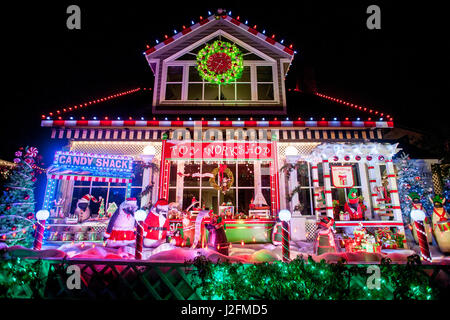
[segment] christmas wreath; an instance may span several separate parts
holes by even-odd
[[[197,53],[197,68],[201,77],[206,81],[217,84],[227,84],[238,79],[242,76],[243,67],[243,56],[239,49],[233,44],[221,40],[217,40],[212,44],[208,44]]]
[[[225,165],[221,165],[217,168],[213,169],[212,174],[214,175],[209,180],[210,185],[215,189],[217,190],[221,190],[224,194],[230,189],[234,182],[234,176],[231,170]],[[219,183],[216,182],[216,177],[219,173]],[[223,177],[225,173],[226,177]]]

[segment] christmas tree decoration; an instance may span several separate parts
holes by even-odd
[[[32,216],[35,210],[34,191],[35,178],[34,175],[35,170],[31,164],[33,164],[38,153],[37,149],[33,147],[28,147],[19,149],[15,154],[15,161],[16,165],[12,168],[4,189],[3,193],[0,197],[0,241],[4,242],[8,245],[21,245],[29,248],[33,242],[33,227],[35,222]]]
[[[105,214],[105,203],[103,198],[101,198],[100,203],[100,204],[98,212],[98,216],[99,218],[103,218]]]
[[[225,41],[217,40],[212,44],[208,44],[201,50],[197,53],[197,69],[201,77],[206,81],[217,84],[222,84],[224,85],[234,81],[242,76],[243,67],[243,56],[237,46]]]

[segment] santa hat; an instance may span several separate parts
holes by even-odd
[[[92,200],[93,202],[97,203],[100,201],[98,200],[93,196],[89,194],[87,194],[83,196],[79,201],[81,203],[88,203]]]
[[[137,199],[135,198],[126,198],[126,202],[128,205],[132,205],[137,206]]]
[[[156,207],[161,206],[168,206],[168,201],[165,199],[161,199],[157,200],[157,201],[154,206]]]
[[[334,225],[334,219],[329,217],[322,217],[318,223],[318,225],[327,229],[332,228],[330,227]]]

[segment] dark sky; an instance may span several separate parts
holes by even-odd
[[[259,30],[266,29],[267,34],[276,34],[276,40],[285,39],[286,44],[293,43],[297,53],[287,79],[288,87],[294,87],[298,79],[315,80],[319,92],[386,111],[393,115],[397,125],[436,132],[448,138],[448,117],[442,114],[449,104],[443,93],[449,93],[448,59],[449,55],[448,26],[443,7],[428,1],[416,6],[413,2],[388,1],[332,1],[279,1],[265,2],[245,1],[194,1],[177,3],[173,1],[122,1],[118,3],[90,1],[58,1],[58,3],[19,3],[4,9],[2,16],[5,23],[2,50],[7,56],[3,62],[3,76],[8,81],[3,93],[6,98],[3,108],[5,115],[1,129],[2,143],[0,158],[11,160],[15,149],[22,145],[32,144],[44,149],[48,146],[49,132],[40,129],[40,115],[67,104],[79,103],[92,98],[139,86],[151,87],[154,83],[152,73],[142,54],[147,44],[155,45],[155,39],[162,40],[164,34],[172,35],[175,28],[178,32],[183,24],[187,25],[219,7],[232,11],[232,16],[247,20]],[[82,12],[82,30],[67,30],[66,25],[66,7],[71,4],[79,4]],[[381,7],[381,30],[367,30],[366,25],[366,7],[374,3]]]

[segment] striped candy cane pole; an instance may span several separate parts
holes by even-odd
[[[33,249],[36,250],[41,250],[42,247],[43,235],[45,227],[46,220],[37,220],[35,225],[36,225],[35,239],[34,242]]]
[[[314,202],[314,209],[316,214],[316,218],[318,221],[320,214],[320,208],[318,208],[318,199],[319,195],[318,190],[319,186],[318,167],[317,163],[315,162],[313,162],[311,167],[312,171],[312,179],[314,192],[313,196]]]
[[[136,260],[140,260],[142,259],[143,243],[143,239],[144,231],[143,222],[141,221],[137,221],[136,234],[135,254],[135,258]]]
[[[372,201],[373,210],[374,210],[376,214],[379,209],[377,201],[378,196],[376,190],[376,184],[375,167],[372,165],[368,165],[369,184],[370,188],[371,195]]]
[[[427,237],[423,221],[416,220],[414,221],[417,232],[421,254],[422,258],[427,261],[432,262],[432,259],[428,244]]]
[[[289,223],[286,221],[282,221],[282,258],[283,262],[289,262],[290,260],[290,255],[289,236]]]
[[[333,218],[334,218],[332,199],[331,183],[330,168],[328,161],[328,160],[324,159],[323,162],[323,167],[324,187],[324,191],[326,203],[326,212],[328,217]]]

